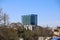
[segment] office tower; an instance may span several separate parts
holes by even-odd
[[[33,14],[29,15],[23,15],[22,18],[22,24],[25,25],[37,25],[37,15],[36,14]]]

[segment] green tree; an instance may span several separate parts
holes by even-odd
[[[8,31],[8,40],[18,40],[18,36],[17,31],[16,32],[13,28],[9,28]]]
[[[22,26],[20,27],[18,27],[17,30],[18,37],[24,37],[24,32],[27,30]]]

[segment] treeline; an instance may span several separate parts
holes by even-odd
[[[40,26],[36,26],[38,27],[34,30],[28,30],[30,29],[27,30],[23,27],[25,26],[21,26],[15,25],[16,27],[16,29],[13,28],[9,26],[8,28],[8,26],[6,27],[1,26],[0,29],[0,40],[19,40],[19,38],[23,38],[25,40],[37,40],[39,36],[40,37],[52,37],[52,30],[50,28],[46,27],[46,28]]]

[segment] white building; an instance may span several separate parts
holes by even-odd
[[[25,27],[27,31],[28,28],[30,30],[34,30],[36,26],[34,25],[24,25],[24,29]]]

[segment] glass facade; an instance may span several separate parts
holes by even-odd
[[[23,15],[22,18],[22,24],[25,25],[37,25],[37,15],[33,14],[29,15]]]

